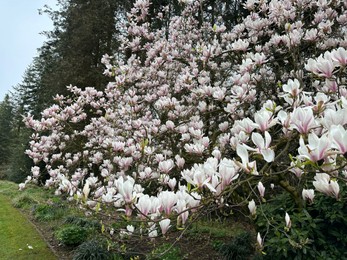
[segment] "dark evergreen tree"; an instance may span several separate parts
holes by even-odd
[[[10,99],[9,95],[6,95],[4,99],[0,104],[0,167],[2,167],[8,163],[10,158],[11,142],[12,142],[13,134],[12,127],[14,114],[13,116],[13,105]]]
[[[117,50],[118,45],[117,34],[121,28],[117,31],[116,20],[123,13],[125,18],[125,11],[120,1],[108,0],[66,0],[60,2],[61,7],[59,11],[46,10],[53,20],[55,26],[53,31],[46,33],[48,40],[40,50],[40,60],[45,61],[45,67],[42,72],[41,79],[41,91],[45,93],[41,95],[47,100],[58,94],[67,94],[66,87],[71,84],[82,88],[92,86],[98,89],[102,89],[106,86],[108,79],[102,75],[104,68],[101,62],[102,56],[107,53],[111,55]]]
[[[9,98],[11,106],[11,118],[9,118],[9,112],[5,113],[8,115],[4,121],[4,125],[7,125],[7,131],[6,138],[7,143],[5,147],[5,151],[7,155],[7,159],[2,165],[2,174],[6,179],[17,182],[22,182],[28,175],[33,164],[29,157],[25,155],[25,150],[28,149],[28,141],[32,133],[31,130],[26,128],[23,122],[23,115],[34,107],[32,98],[32,94],[30,91],[26,92],[22,91],[25,89],[20,89],[20,86],[16,86],[16,91]],[[5,133],[2,129],[0,133]],[[19,88],[22,92],[18,92]]]

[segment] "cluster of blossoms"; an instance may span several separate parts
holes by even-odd
[[[56,96],[57,103],[43,111],[40,121],[28,116],[25,120],[26,124],[35,131],[27,154],[37,163],[44,162],[45,167],[33,166],[31,180],[37,180],[44,177],[46,186],[55,187],[57,194],[65,193],[91,209],[116,212],[148,222],[146,233],[151,237],[157,236],[160,228],[162,235],[167,232],[173,219],[177,219],[177,226],[183,226],[191,215],[213,203],[219,207],[232,203],[230,194],[245,183],[254,183],[262,199],[265,195],[265,186],[283,186],[278,177],[300,183],[295,187],[304,199],[313,204],[314,190],[339,199],[339,185],[346,185],[347,130],[347,91],[346,87],[347,59],[347,1],[276,0],[266,1],[248,0],[244,6],[250,14],[228,31],[218,19],[215,24],[201,22],[194,14],[200,9],[200,1],[181,1],[185,8],[181,15],[171,18],[168,28],[152,29],[147,20],[149,0],[138,0],[129,14],[127,37],[123,41],[123,48],[133,55],[124,60],[105,55],[103,61],[106,67],[105,74],[112,79],[103,92],[88,88],[69,87],[73,97]],[[248,205],[252,214],[256,214],[256,204],[253,198]],[[129,227],[121,234],[137,232],[133,227]],[[249,194],[244,194],[245,200],[241,204],[248,204]],[[287,227],[290,228],[290,218],[286,216]],[[166,14],[158,13],[158,20]],[[263,243],[259,234],[258,243]]]

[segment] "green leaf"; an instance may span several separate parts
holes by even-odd
[[[217,25],[215,23],[213,26],[213,31],[217,32],[216,31],[217,29]]]

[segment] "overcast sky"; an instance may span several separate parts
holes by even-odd
[[[37,53],[37,48],[41,47],[46,38],[38,33],[47,30],[51,30],[53,27],[51,20],[46,14],[39,15],[38,10],[44,7],[45,3],[56,10],[56,6],[57,0],[0,0],[0,31],[1,35],[0,46],[0,101],[2,101],[5,95],[14,86],[21,82],[23,74],[32,61],[33,57],[35,57]]]

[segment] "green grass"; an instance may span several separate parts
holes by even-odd
[[[12,199],[11,200],[12,204],[16,207],[21,208],[27,208],[31,207],[36,204],[39,204],[45,202],[53,197],[52,191],[45,190],[34,185],[27,185],[23,191],[18,191],[18,184],[8,181],[0,181],[0,194]]]
[[[149,260],[178,260],[182,259],[181,253],[179,248],[177,247],[172,247],[171,244],[167,243],[164,243],[153,250],[147,258]]]
[[[0,195],[0,255],[2,260],[10,260],[14,259],[19,260],[23,259],[28,260],[32,259],[33,260],[44,259],[46,260],[57,259],[31,223],[16,209],[12,206],[9,198],[1,194]],[[34,249],[28,249],[30,245]]]
[[[16,194],[18,194],[18,185],[12,182],[8,181],[2,181],[1,179],[0,184],[0,195],[3,195],[11,197]]]
[[[243,232],[244,228],[240,223],[228,221],[221,222],[215,221],[201,220],[193,224],[191,230],[188,232],[192,235],[197,234],[207,234],[213,238],[227,238],[234,237]]]

